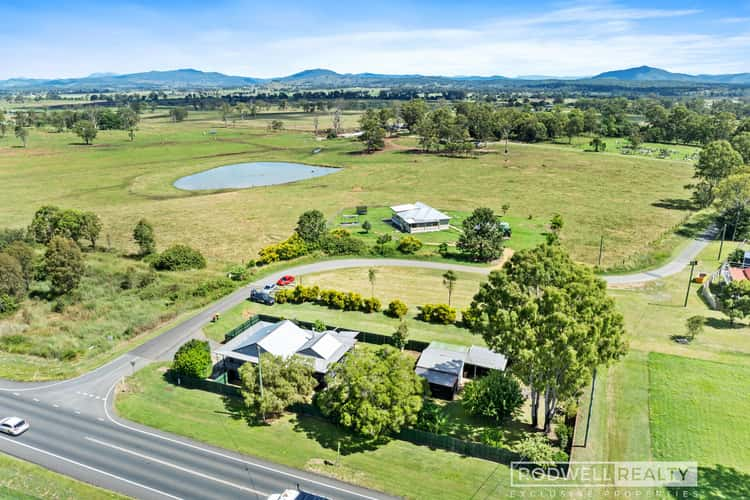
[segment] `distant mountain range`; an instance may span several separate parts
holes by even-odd
[[[750,85],[750,73],[715,75],[689,75],[646,66],[606,72],[592,77],[527,76],[515,78],[500,76],[434,76],[414,74],[393,75],[372,73],[342,74],[326,69],[311,69],[279,78],[259,78],[227,75],[215,72],[205,72],[193,69],[182,69],[167,71],[153,71],[129,74],[95,73],[83,78],[53,79],[39,79],[17,78],[0,81],[0,91],[41,90],[70,91],[108,91],[183,89],[223,89],[256,86],[287,86],[304,88],[381,87],[400,86],[423,87],[433,86],[444,87],[503,87],[543,85],[557,82],[561,85],[584,85],[595,86],[618,85],[662,85],[671,84],[688,85],[697,84]]]
[[[683,82],[710,83],[741,84],[746,84],[750,83],[750,73],[710,75],[703,74],[699,75],[692,75],[680,73],[673,73],[662,69],[646,66],[641,66],[635,68],[606,72],[593,77],[594,80],[601,80],[606,79],[628,81],[660,81]]]

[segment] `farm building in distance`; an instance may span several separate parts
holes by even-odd
[[[259,355],[268,353],[285,358],[297,355],[309,360],[317,375],[321,376],[326,373],[331,365],[337,362],[354,346],[358,332],[338,331],[317,332],[301,328],[288,319],[278,322],[258,321],[214,352],[221,359],[219,368],[226,372],[231,380],[238,378],[238,370],[241,365],[247,362],[258,364]]]
[[[477,376],[484,375],[490,370],[504,371],[507,365],[507,359],[501,354],[493,352],[486,348],[477,346],[468,347],[439,342],[432,342],[421,354],[415,369],[416,373],[427,380],[432,394],[445,399],[452,399],[463,385],[463,379],[471,379]]]
[[[391,222],[403,232],[414,233],[431,232],[445,230],[449,229],[450,217],[447,215],[421,202],[416,202],[413,204],[407,204],[394,206],[390,207],[393,212]]]

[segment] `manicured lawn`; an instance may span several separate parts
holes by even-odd
[[[508,220],[548,221],[558,211],[566,221],[561,238],[577,259],[595,264],[601,234],[611,243],[603,264],[606,268],[649,249],[649,244],[682,220],[687,213],[669,200],[685,200],[689,194],[682,188],[692,177],[692,168],[686,162],[660,161],[611,154],[597,155],[555,146],[513,144],[507,158],[498,145],[473,158],[454,158],[411,152],[412,139],[395,139],[396,148],[369,155],[360,153],[362,143],[349,139],[317,141],[311,134],[288,130],[272,134],[265,130],[265,116],[225,127],[217,113],[192,112],[185,122],[172,124],[162,112],[143,118],[135,141],[129,141],[125,132],[101,130],[93,146],[80,146],[71,134],[31,129],[27,148],[15,148],[17,141],[12,137],[0,138],[0,179],[4,195],[0,200],[0,226],[24,227],[40,204],[50,203],[73,208],[97,210],[103,218],[104,231],[115,247],[132,252],[131,229],[142,216],[154,222],[159,249],[180,241],[202,249],[213,265],[252,259],[261,247],[289,236],[300,213],[309,208],[318,208],[331,218],[344,207],[389,205],[419,199],[447,211],[467,212],[478,206],[488,206],[498,211],[505,202],[509,204]],[[287,185],[217,193],[190,193],[177,190],[170,185],[179,177],[220,165],[247,161],[288,161],[345,167],[342,171],[329,176]]]
[[[0,454],[0,498],[11,500],[56,499],[125,499],[125,497],[50,471],[39,466],[4,454]]]
[[[266,426],[250,426],[237,412],[235,402],[207,392],[172,386],[163,380],[161,365],[152,365],[140,371],[126,382],[127,390],[117,396],[116,409],[121,416],[150,426],[294,467],[318,472],[408,498],[504,498],[508,493],[509,470],[506,466],[395,440],[377,445],[362,441],[340,428],[320,419],[288,415]],[[339,466],[325,466],[323,460],[335,461],[338,443],[342,443]]]
[[[748,498],[750,494],[750,435],[747,423],[747,416],[750,412],[750,400],[747,396],[747,382],[750,378],[750,367],[724,364],[653,353],[648,358],[649,376],[649,405],[653,455],[655,459],[696,461],[699,465],[699,490],[701,498]]]
[[[393,242],[390,246],[395,246],[399,239],[406,235],[390,223],[392,211],[389,207],[368,207],[366,215],[356,215],[356,208],[348,208],[341,211],[334,219],[333,226],[346,228],[363,240],[370,246],[375,244],[380,235],[390,235]],[[509,223],[512,229],[512,237],[506,240],[505,246],[517,250],[534,246],[544,241],[544,233],[548,230],[547,225],[548,221],[505,215],[502,220]],[[442,210],[451,217],[450,224],[451,228],[447,230],[424,233],[415,233],[411,235],[423,242],[424,246],[416,255],[423,255],[434,254],[441,243],[446,243],[449,247],[449,252],[458,254],[455,245],[461,234],[462,222],[471,213],[466,211]],[[369,221],[372,227],[368,233],[361,228],[365,221]]]

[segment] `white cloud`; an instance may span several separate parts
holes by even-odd
[[[715,33],[694,31],[703,25],[693,9],[630,8],[608,1],[587,1],[559,5],[545,13],[536,15],[509,14],[502,17],[479,17],[475,23],[451,23],[449,18],[441,27],[409,29],[392,20],[386,25],[343,23],[337,28],[315,26],[317,34],[293,36],[294,26],[270,31],[210,23],[204,28],[194,27],[189,34],[180,29],[178,23],[154,30],[155,19],[143,25],[123,23],[113,32],[107,33],[107,28],[94,26],[77,38],[75,30],[68,30],[62,44],[49,44],[34,38],[28,40],[22,50],[11,50],[13,39],[0,44],[1,72],[14,71],[16,75],[0,74],[0,78],[20,75],[15,68],[23,68],[22,74],[40,76],[75,76],[101,71],[128,72],[189,67],[240,75],[267,77],[284,75],[309,68],[322,67],[344,72],[412,73],[455,75],[505,75],[534,74],[589,75],[603,71],[645,64],[676,71],[695,73],[737,72],[750,71],[747,55],[750,51],[750,31],[742,31],[742,23],[731,21]]]
[[[669,33],[669,27],[661,27],[657,33],[644,31],[641,21],[695,15],[698,10],[633,9],[620,7],[613,3],[595,2],[568,5],[536,17],[507,17],[500,20],[491,20],[459,29],[386,30],[297,37],[269,42],[261,53],[272,54],[276,64],[290,71],[311,67],[326,67],[345,72],[419,73],[426,74],[466,75],[571,74],[586,75],[608,70],[647,64],[672,70],[689,72],[748,71],[746,54],[750,51],[748,35]],[[255,66],[264,67],[268,61],[258,59]]]

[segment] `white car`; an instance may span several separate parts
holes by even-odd
[[[278,286],[274,283],[268,283],[270,284],[266,284],[263,289],[264,292],[269,293],[276,289],[277,287]]]
[[[28,430],[30,428],[30,424],[26,421],[17,417],[7,417],[0,421],[0,432],[2,432],[10,435],[17,436]]]

